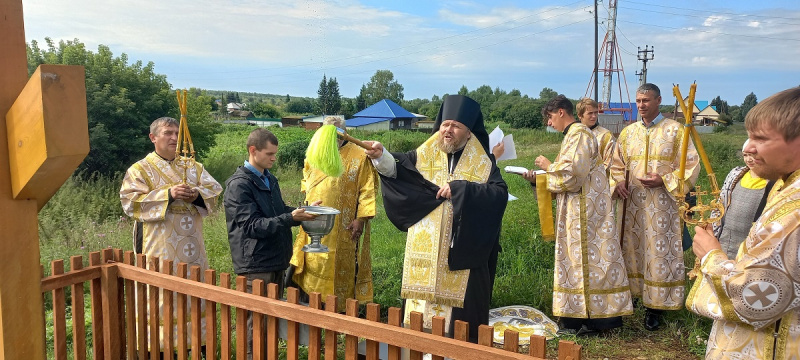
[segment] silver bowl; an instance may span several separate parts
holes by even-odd
[[[320,243],[322,237],[329,234],[335,224],[335,216],[341,212],[339,210],[331,207],[321,206],[301,206],[308,213],[317,215],[316,219],[303,221],[302,220],[301,225],[303,229],[311,238],[311,242],[303,247],[303,252],[320,253],[325,253],[329,251],[328,247]]]

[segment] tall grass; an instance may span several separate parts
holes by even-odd
[[[122,176],[90,178],[84,182],[71,177],[39,214],[41,259],[47,270],[52,259],[66,259],[72,255],[82,255],[108,247],[116,247],[131,251],[131,221],[121,213],[118,193]],[[554,244],[542,241],[539,230],[537,207],[530,184],[519,175],[503,174],[511,193],[520,199],[509,203],[503,219],[501,238],[501,250],[491,306],[528,305],[551,315],[554,259]],[[405,236],[387,220],[379,197],[377,217],[371,222],[373,270],[375,298],[385,312],[388,307],[401,305],[400,288]],[[246,158],[245,142],[252,126],[226,126],[217,138],[217,144],[202,161],[211,174],[222,184]],[[682,351],[700,355],[705,351],[703,340],[707,339],[710,321],[683,310],[667,313],[665,330],[654,333],[653,340],[668,334],[669,339],[679,339]],[[505,133],[513,133],[517,148],[518,159],[501,162],[499,166],[514,165],[532,168],[535,156],[544,155],[552,160],[559,148],[562,135],[539,130],[509,129],[501,123]],[[702,138],[720,183],[730,169],[742,163],[736,154],[747,136],[741,128],[734,126],[730,131],[717,134],[703,134]],[[204,234],[210,265],[219,272],[233,273],[224,213],[220,204],[204,221]],[[616,344],[641,338],[643,313],[638,310],[635,315],[625,319],[626,327],[607,337],[577,340],[584,345],[588,355],[614,358],[626,355]],[[369,133],[355,131],[351,134],[363,140],[379,140],[392,151],[405,151],[415,148],[430,134],[406,131]],[[298,166],[278,166],[272,171],[279,179],[284,198],[290,206],[304,200],[298,188],[302,175]],[[308,141],[313,133],[299,128],[271,128],[282,145],[297,141]],[[690,250],[686,254],[687,267],[692,265],[694,257]],[[701,184],[707,184],[705,176],[701,175]],[[655,355],[649,358],[671,358]]]

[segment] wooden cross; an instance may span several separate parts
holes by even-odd
[[[22,0],[0,0],[0,100],[0,275],[0,359],[45,359],[44,316],[40,277],[40,258],[38,232],[38,212],[88,154],[89,148],[84,72],[83,66],[41,65],[28,81],[22,4]]]

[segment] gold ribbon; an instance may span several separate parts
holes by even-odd
[[[552,193],[547,188],[547,174],[536,174],[536,190],[540,223],[542,236],[545,241],[555,241],[554,220],[552,209]]]

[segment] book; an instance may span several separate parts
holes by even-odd
[[[509,166],[511,165],[504,167],[504,171],[508,173],[512,173],[522,175],[528,172],[529,171],[527,168],[518,166]],[[547,173],[543,170],[537,170],[533,173],[536,175],[544,174]]]

